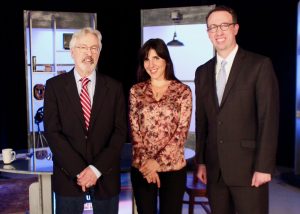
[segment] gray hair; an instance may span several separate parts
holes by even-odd
[[[101,43],[102,37],[101,33],[97,29],[93,29],[90,27],[86,27],[84,28],[83,28],[73,34],[69,44],[70,49],[74,48],[76,44],[78,38],[79,38],[88,34],[92,34],[96,36],[98,39],[99,47],[99,51],[101,51],[102,47],[102,41]]]

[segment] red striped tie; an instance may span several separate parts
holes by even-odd
[[[82,107],[84,117],[86,126],[87,131],[88,130],[90,118],[91,110],[91,103],[90,98],[88,92],[87,86],[90,80],[87,78],[85,77],[81,79],[80,80],[82,84],[82,87],[80,95],[80,100]]]

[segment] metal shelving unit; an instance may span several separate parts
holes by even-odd
[[[42,121],[37,121],[35,117],[38,113],[43,113],[41,108],[43,107],[43,87],[47,80],[52,77],[68,71],[73,67],[73,61],[70,55],[70,51],[66,44],[70,41],[66,41],[74,32],[83,27],[91,27],[95,29],[97,17],[96,13],[65,12],[45,11],[32,11],[24,10],[24,27],[25,61],[26,88],[27,92],[27,105],[28,149],[33,148],[34,154],[37,147],[41,147],[41,145],[37,145],[39,139],[45,139],[40,137],[44,130],[43,123]],[[35,95],[40,95],[38,99]]]

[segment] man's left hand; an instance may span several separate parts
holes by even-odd
[[[90,167],[86,167],[77,177],[77,184],[81,186],[83,192],[85,192],[90,187],[95,185],[97,181],[97,177],[93,171]]]
[[[258,171],[254,172],[252,179],[252,183],[251,186],[259,187],[260,186],[266,183],[271,181],[271,174],[267,173],[257,172]]]

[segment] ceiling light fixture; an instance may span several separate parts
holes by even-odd
[[[171,12],[171,18],[173,21],[175,26],[175,30],[173,36],[173,40],[172,40],[166,44],[169,46],[184,46],[184,44],[180,41],[176,39],[177,35],[176,30],[176,24],[177,24],[181,21],[183,16],[182,15],[179,10],[174,10],[176,11]]]

